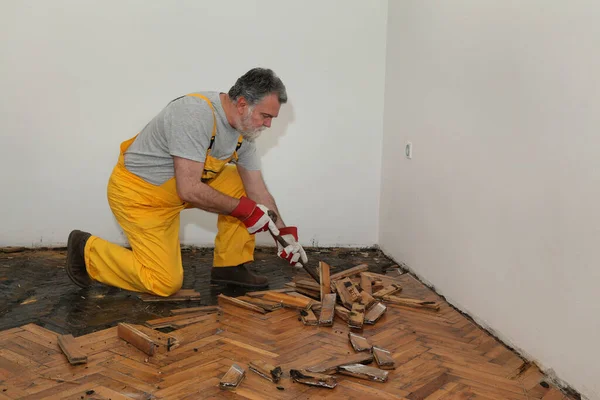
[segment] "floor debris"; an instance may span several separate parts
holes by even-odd
[[[291,369],[290,372],[290,377],[296,382],[312,386],[323,387],[333,389],[337,384],[335,377],[328,375],[312,372],[300,369]]]
[[[233,364],[225,375],[220,379],[219,387],[224,390],[232,390],[238,387],[240,383],[241,383],[245,376],[245,370],[236,364]]]
[[[276,367],[271,364],[265,362],[261,360],[256,360],[249,363],[249,370],[254,372],[266,379],[274,383],[278,383],[280,380],[283,374],[282,368],[278,366]]]

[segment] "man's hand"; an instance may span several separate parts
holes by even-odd
[[[298,242],[297,227],[286,227],[281,229],[280,230],[280,235],[288,244],[288,246],[284,247],[276,240],[278,248],[278,252],[277,253],[279,257],[286,260],[291,265],[297,267],[301,267],[307,263],[308,261],[307,255],[302,247]]]
[[[250,234],[253,234],[269,230],[271,234],[276,236],[280,234],[279,230],[272,219],[268,216],[268,208],[263,205],[259,204],[244,196],[242,196],[238,205],[232,212],[230,215],[239,219],[244,223]]]

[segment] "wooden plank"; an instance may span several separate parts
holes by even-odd
[[[313,311],[310,309],[301,309],[300,312],[301,318],[304,325],[313,326],[319,325],[318,324],[318,320],[315,315]]]
[[[314,281],[302,279],[295,282],[294,281],[295,285],[296,288],[307,289],[307,290],[319,292],[320,290],[320,285]]]
[[[319,325],[324,326],[332,326],[334,317],[335,307],[337,296],[335,293],[330,293],[325,295],[322,301],[322,306],[319,319]]]
[[[283,307],[302,309],[308,309],[314,304],[314,300],[306,298],[297,297],[286,293],[268,292],[263,295],[264,299],[272,301],[279,303],[283,305]]]
[[[186,313],[178,315],[167,317],[146,321],[145,324],[148,327],[154,329],[158,329],[172,326],[174,322],[176,322],[187,319],[195,317],[209,315],[204,312],[197,312],[195,313]]]
[[[378,303],[373,306],[366,312],[364,322],[367,324],[375,324],[387,310],[387,307],[382,303]]]
[[[335,306],[335,315],[337,316],[345,322],[347,322],[349,321],[349,317],[350,311],[347,309],[343,307],[339,306]]]
[[[363,273],[360,274],[361,280],[361,284],[360,282],[361,290],[367,293],[372,295],[372,282],[371,278],[367,275]]]
[[[330,281],[333,281],[332,282],[336,280],[341,279],[355,275],[357,275],[363,272],[368,271],[368,265],[366,264],[360,264],[356,266],[347,270],[334,274],[330,276]]]
[[[192,307],[188,308],[172,309],[170,314],[177,315],[188,313],[192,313],[201,312],[210,313],[217,312],[221,311],[220,307],[216,306],[203,306],[199,307]]]
[[[282,305],[279,303],[271,301],[256,297],[255,298],[247,296],[238,296],[237,299],[244,301],[262,308],[268,311],[273,311],[282,308]]]
[[[365,337],[357,335],[349,331],[348,336],[351,344],[353,348],[356,352],[368,351],[370,352],[372,348],[373,347]]]
[[[386,296],[396,293],[400,292],[402,289],[401,285],[396,284],[392,284],[388,286],[387,286],[380,290],[374,293],[373,292],[373,297],[380,299],[381,299]]]
[[[333,374],[337,372],[338,367],[345,365],[360,364],[369,364],[373,362],[373,354],[366,352],[363,352],[344,357],[338,358],[328,361],[322,363],[305,369],[308,371],[325,374]]]
[[[295,288],[283,288],[281,289],[276,289],[261,291],[248,292],[247,291],[246,296],[253,297],[262,297],[267,293],[274,293],[272,292],[279,293],[286,293],[295,291]]]
[[[365,307],[365,311],[369,309],[379,301],[370,294],[365,291],[361,291],[360,294],[359,303]]]
[[[250,371],[254,372],[266,379],[274,383],[278,383],[283,375],[283,371],[280,366],[275,367],[274,365],[267,363],[261,360],[250,361],[249,367]]]
[[[231,297],[221,294],[217,295],[219,303],[224,302],[222,303],[231,304],[238,307],[257,312],[265,315],[267,311],[261,307],[251,304],[239,299]]]
[[[150,337],[134,327],[133,325],[125,323],[119,323],[117,331],[118,337],[126,341],[149,356],[152,356],[155,352],[157,346],[154,342]]]
[[[328,375],[312,372],[306,370],[300,369],[290,369],[290,376],[293,381],[307,385],[328,388],[333,389],[337,384],[335,377]]]
[[[352,304],[360,298],[360,294],[356,288],[353,284],[347,277],[343,279],[334,281],[333,285],[334,284],[339,296],[343,306],[349,309],[352,309]]]
[[[404,306],[408,307],[429,309],[438,311],[440,307],[438,303],[434,301],[426,301],[414,299],[406,298],[402,298],[394,296],[389,295],[382,298],[387,303],[394,305]]]
[[[221,379],[219,383],[220,389],[227,390],[232,390],[236,388],[241,382],[245,376],[245,370],[236,364],[233,364],[225,375]]]
[[[69,335],[60,335],[58,338],[58,344],[63,352],[67,358],[70,364],[74,365],[87,363],[87,355],[82,352],[79,346],[72,335],[68,334]]]
[[[373,346],[372,351],[373,349],[373,354],[376,362],[379,368],[388,370],[391,369],[395,369],[395,362],[391,355],[389,351],[379,347]]]
[[[330,269],[330,265],[320,260],[319,265],[320,289],[320,298],[322,302],[325,296],[331,292]]]
[[[360,364],[353,364],[349,365],[344,365],[339,367],[337,371],[341,374],[355,377],[372,381],[382,382],[386,382],[388,378],[388,371],[381,370],[377,368],[372,367]]]
[[[351,311],[349,316],[348,327],[355,329],[362,329],[364,321],[364,317],[365,307],[358,303],[354,303]]]
[[[192,289],[183,289],[170,296],[166,297],[154,295],[147,293],[142,293],[138,294],[138,298],[145,302],[160,302],[183,301],[198,301],[202,299],[199,293]]]

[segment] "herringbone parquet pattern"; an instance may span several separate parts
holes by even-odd
[[[401,307],[389,306],[386,314],[373,326],[365,326],[361,334],[373,344],[391,351],[397,366],[384,384],[336,374],[338,385],[335,389],[317,388],[291,382],[288,376],[290,368],[304,368],[332,358],[355,353],[347,338],[348,325],[336,317],[333,327],[304,326],[298,319],[298,311],[283,308],[263,315],[223,303],[221,315],[208,315],[199,322],[169,333],[179,340],[180,345],[169,352],[162,346],[156,355],[150,357],[118,338],[115,327],[76,338],[77,343],[88,356],[88,363],[71,367],[57,344],[57,334],[32,324],[0,332],[0,399],[151,399],[155,398],[174,399],[236,398],[245,399],[306,399],[310,398],[381,399],[539,399],[550,400],[567,398],[559,391],[545,382],[543,374],[534,366],[529,365],[443,301],[439,312]],[[254,360],[261,360],[283,367],[285,377],[276,385],[248,370],[248,363]],[[437,296],[407,274],[397,278],[404,288],[403,295],[414,298],[441,301]],[[219,390],[219,380],[234,362],[246,369],[246,377],[234,392]]]

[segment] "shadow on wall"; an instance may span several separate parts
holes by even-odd
[[[261,159],[269,152],[276,147],[281,136],[285,134],[290,123],[294,121],[293,105],[289,102],[281,107],[278,118],[275,119],[271,128],[265,130],[257,140],[257,150],[258,154]],[[182,212],[181,217],[180,242],[189,245],[195,245],[193,238],[186,238],[185,229],[186,225],[193,225],[199,227],[203,230],[212,233],[216,237],[217,229],[217,215],[215,214],[196,209],[189,209]],[[284,153],[276,156],[283,159]]]

